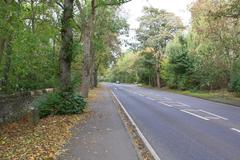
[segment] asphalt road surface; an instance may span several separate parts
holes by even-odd
[[[129,114],[133,119],[161,160],[240,160],[240,107],[237,107],[225,104],[213,102],[192,97],[161,91],[139,87],[135,85],[118,84],[106,83],[105,85],[109,86],[123,105]]]

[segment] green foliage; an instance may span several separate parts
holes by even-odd
[[[240,59],[237,59],[233,66],[233,68],[232,72],[230,76],[230,90],[236,92],[240,97]]]
[[[193,62],[191,58],[188,54],[187,45],[188,47],[187,40],[183,35],[181,35],[176,37],[173,41],[169,43],[166,50],[167,54],[167,59],[165,64],[164,62],[164,78],[166,82],[167,85],[171,88],[186,89],[191,87],[191,83],[188,83],[191,81],[190,76],[192,74]]]
[[[109,76],[109,79],[107,80],[114,82],[118,81],[128,83],[132,83],[137,81],[138,79],[136,68],[136,62],[137,62],[139,57],[138,54],[139,53],[128,53],[126,54],[125,54],[121,57],[118,60],[116,64],[111,70],[109,74],[106,76]]]
[[[198,89],[209,90],[226,88],[239,94],[240,77],[239,72],[239,59],[238,61],[239,53],[239,38],[236,34],[240,28],[236,25],[240,23],[239,17],[233,16],[233,13],[229,6],[236,8],[230,4],[236,3],[237,2],[222,1],[217,4],[215,2],[206,0],[197,0],[191,7],[191,11],[193,20],[191,29],[184,40],[186,45],[182,45],[181,41],[175,39],[173,42],[168,43],[167,50],[168,54],[166,63],[164,65],[164,73],[165,81],[168,87],[183,89]]]
[[[164,52],[164,50],[167,44],[167,42],[173,39],[176,33],[180,31],[183,27],[182,23],[179,17],[178,17],[172,13],[164,10],[160,10],[156,8],[150,7],[145,7],[143,11],[144,15],[140,18],[140,25],[136,32],[137,34],[137,38],[139,42],[142,49],[149,48],[153,49],[155,53],[155,55],[157,51]]]
[[[57,55],[59,41],[58,36],[59,32],[56,18],[53,14],[53,12],[57,13],[59,11],[54,7],[55,6],[33,1],[32,8],[29,2],[25,1],[21,2],[9,1],[1,1],[0,8],[0,41],[6,41],[2,49],[0,46],[0,51],[3,51],[2,56],[0,52],[0,84],[2,82],[4,91],[12,92],[17,91],[40,89],[38,88],[56,87],[58,72],[58,53]],[[9,53],[7,53],[7,48],[5,47],[8,43],[9,49]],[[32,14],[32,13],[34,13],[34,18]]]
[[[82,113],[86,105],[86,102],[83,97],[74,93],[69,93],[52,93],[44,95],[40,97],[33,103],[34,107],[35,107],[39,110],[39,114],[41,118],[51,115],[55,115],[72,114],[77,114]]]

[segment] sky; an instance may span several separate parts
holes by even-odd
[[[195,0],[133,0],[121,6],[121,14],[125,17],[127,17],[127,20],[130,26],[130,29],[129,38],[123,37],[120,38],[122,39],[132,41],[134,38],[135,33],[134,29],[138,28],[139,24],[138,19],[142,14],[143,7],[146,6],[151,6],[156,8],[163,9],[167,10],[167,11],[175,13],[175,15],[179,16],[183,22],[183,24],[188,27],[191,21],[191,15],[188,9],[188,6]],[[123,49],[125,49],[128,47],[123,46]]]

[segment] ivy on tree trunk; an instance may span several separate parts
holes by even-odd
[[[64,8],[62,20],[62,28],[61,33],[62,41],[60,53],[60,90],[63,92],[67,92],[72,91],[71,80],[71,65],[73,50],[73,33],[71,23],[73,19],[73,0],[64,0]]]

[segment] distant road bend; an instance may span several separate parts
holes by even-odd
[[[112,90],[139,128],[161,160],[240,160],[240,107],[233,106],[209,101],[187,96],[161,91],[138,87],[134,85],[119,84],[105,83]]]

